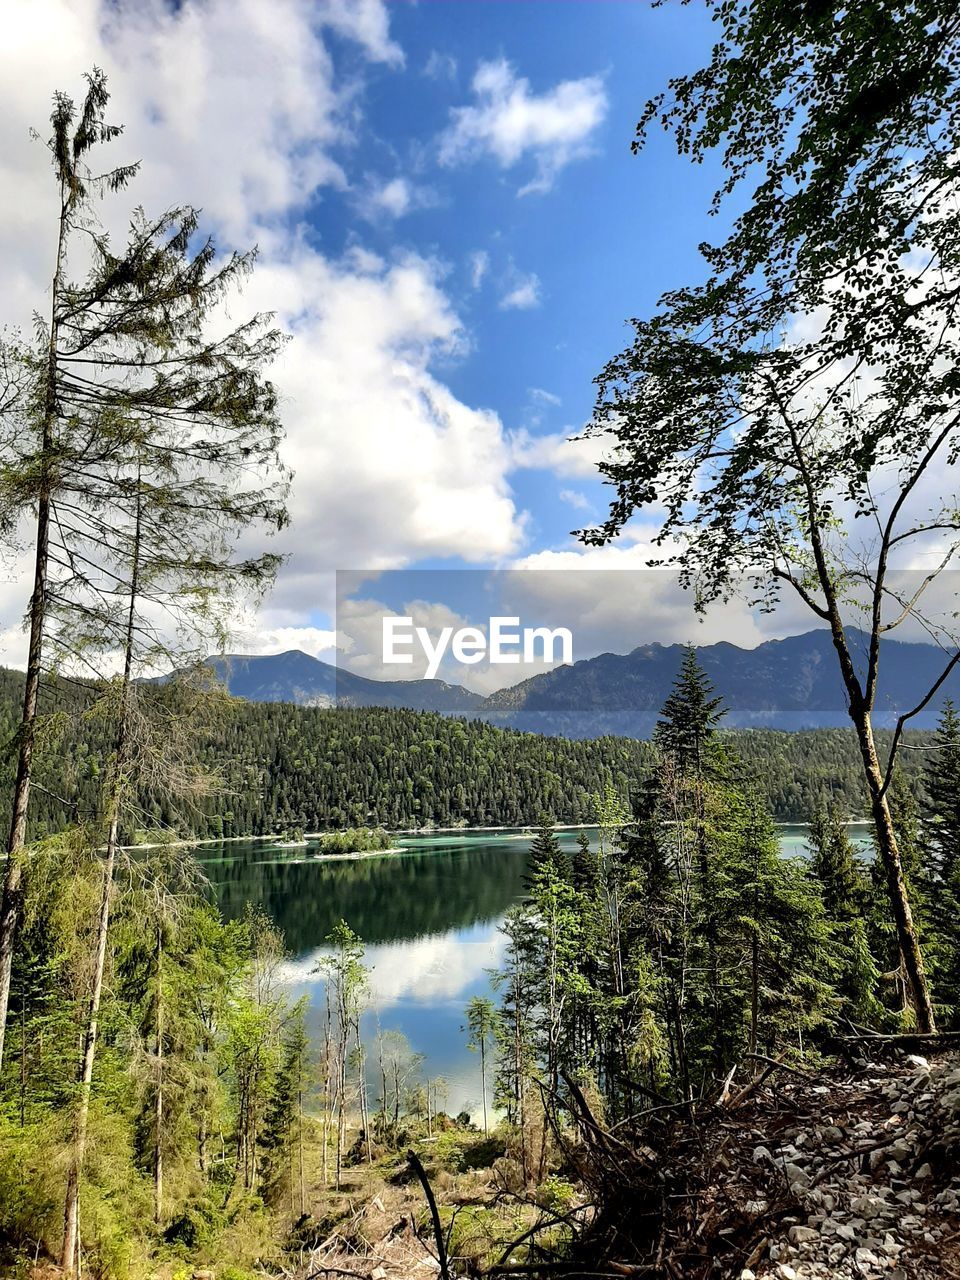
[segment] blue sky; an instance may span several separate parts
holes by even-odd
[[[310,216],[321,242],[339,249],[357,241],[388,256],[401,243],[443,261],[449,272],[445,282],[469,328],[469,351],[443,363],[443,379],[463,401],[493,407],[506,424],[540,434],[575,431],[591,414],[594,375],[627,340],[626,318],[650,311],[663,290],[702,273],[697,244],[718,229],[706,212],[718,175],[678,157],[670,140],[658,132],[640,157],[630,153],[633,126],[645,100],[673,74],[694,67],[709,51],[712,25],[698,6],[653,8],[629,0],[429,3],[391,5],[391,31],[405,53],[403,69],[380,69],[367,88],[364,139],[359,146],[373,183],[402,181],[423,192],[424,205],[396,218],[372,215],[360,226],[352,198],[320,200]],[[597,80],[600,122],[582,137],[582,153],[563,165],[543,190],[520,194],[538,173],[538,150],[530,147],[508,166],[481,148],[458,163],[438,164],[436,138],[448,127],[453,113],[478,101],[471,87],[479,68],[505,62],[533,100],[547,98],[563,83]],[[587,476],[560,483],[553,472],[517,470],[510,483],[519,503],[531,513],[530,549],[562,544],[571,528],[603,510],[602,489]],[[505,298],[530,283],[530,306],[504,307]],[[485,269],[479,288],[471,287],[478,254]],[[567,491],[590,503],[584,510],[558,496]]]
[[[260,246],[259,265],[243,296],[230,302],[231,319],[269,309],[293,337],[274,371],[287,433],[285,459],[295,469],[291,529],[277,541],[287,559],[268,602],[238,609],[236,649],[268,651],[294,647],[331,656],[335,571],[446,567],[567,569],[644,566],[652,525],[638,521],[616,547],[587,551],[569,533],[605,514],[604,490],[595,473],[598,445],[569,445],[590,415],[595,374],[629,340],[628,317],[651,312],[662,290],[701,278],[698,243],[724,230],[707,212],[720,165],[691,166],[660,133],[637,158],[629,148],[643,103],[673,75],[699,66],[710,52],[712,25],[701,6],[621,0],[425,0],[417,4],[355,0],[12,0],[0,67],[0,323],[29,325],[31,312],[46,308],[53,187],[29,127],[43,127],[54,88],[80,94],[84,69],[104,66],[112,93],[111,116],[126,125],[115,160],[139,158],[143,168],[129,195],[104,202],[104,224],[119,236],[133,201],[149,209],[193,202],[222,248]],[[22,661],[20,619],[28,593],[28,555],[0,593],[1,662]],[[689,639],[693,612],[684,605],[663,614],[649,639]],[[608,632],[607,646],[624,650],[637,642],[634,617],[624,633]],[[747,643],[762,638],[748,617],[740,634]]]

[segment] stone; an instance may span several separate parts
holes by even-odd
[[[925,1161],[917,1170],[914,1176],[916,1181],[931,1177],[933,1172],[931,1165]]]
[[[796,1225],[789,1228],[788,1237],[791,1243],[795,1245],[800,1245],[808,1243],[818,1239],[819,1233],[813,1228]]]
[[[790,1162],[786,1164],[784,1172],[788,1182],[792,1188],[805,1188],[809,1186],[811,1180],[809,1175],[805,1170],[795,1163]]]

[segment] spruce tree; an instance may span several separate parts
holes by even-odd
[[[848,835],[845,812],[837,805],[829,807],[821,803],[814,814],[810,827],[811,868],[821,887],[824,905],[829,918],[838,922],[853,920],[861,916],[865,905],[865,882]]]
[[[925,806],[927,819],[924,835],[930,851],[932,868],[942,884],[954,883],[960,865],[960,718],[952,701],[946,700],[940,719],[924,777],[927,801]]]
[[[119,190],[133,177],[134,166],[120,167],[102,179],[91,176],[86,153],[120,133],[103,119],[108,97],[102,72],[93,73],[80,114],[66,94],[56,95],[49,145],[61,199],[50,321],[38,324],[38,347],[30,358],[32,431],[24,432],[19,456],[3,476],[4,504],[35,503],[37,514],[35,582],[30,611],[30,641],[0,926],[0,1059],[14,934],[18,914],[41,673],[52,658],[66,658],[98,673],[96,658],[111,649],[158,657],[187,613],[219,638],[231,588],[265,585],[276,568],[277,556],[235,557],[235,535],[249,524],[282,525],[285,476],[275,459],[280,433],[274,389],[262,374],[283,341],[261,316],[219,337],[210,336],[207,323],[213,311],[252,268],[253,253],[218,256],[211,240],[198,240],[199,215],[190,207],[175,208],[152,220],[136,210],[125,245],[116,253],[95,220],[91,196],[101,189]],[[86,275],[77,283],[68,278],[68,249],[81,232],[88,257]]]
[[[679,671],[671,691],[664,703],[654,733],[654,742],[665,754],[673,756],[681,770],[700,770],[704,763],[704,751],[723,715],[722,698],[713,696],[713,686],[700,665],[695,646],[686,646]]]
[[[926,804],[923,836],[929,857],[931,878],[928,910],[929,926],[936,936],[938,955],[938,993],[948,1025],[955,1029],[960,1023],[960,845],[960,719],[951,701],[945,703],[925,775]]]

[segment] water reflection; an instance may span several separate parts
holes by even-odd
[[[309,1028],[319,1038],[324,1006],[323,980],[313,971],[324,952],[323,941],[340,919],[345,919],[366,942],[366,963],[370,966],[371,1007],[364,1021],[364,1034],[372,1040],[378,1027],[402,1031],[415,1051],[425,1055],[427,1073],[447,1079],[449,1111],[479,1108],[479,1068],[462,1031],[465,1004],[473,995],[491,992],[490,971],[500,965],[504,943],[498,928],[510,906],[522,897],[530,834],[516,831],[499,833],[474,832],[398,838],[404,852],[354,861],[321,862],[306,849],[291,849],[254,841],[201,847],[198,852],[224,915],[239,917],[248,902],[262,906],[283,931],[291,956],[286,969],[294,994],[310,996]],[[807,828],[796,826],[781,829],[781,847],[792,854],[806,851]],[[560,833],[562,846],[572,854],[578,833],[574,828]],[[857,843],[866,842],[866,828],[861,825],[850,831]]]

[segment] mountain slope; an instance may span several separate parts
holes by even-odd
[[[545,733],[585,738],[607,734],[648,737],[680,667],[684,647],[650,644],[623,655],[607,653],[529,679],[486,699],[480,714],[493,723]],[[824,629],[765,643],[745,650],[726,642],[698,647],[698,658],[728,709],[723,723],[729,727],[761,727],[788,730],[849,726],[846,702],[830,634]],[[934,646],[886,640],[882,642],[880,687],[874,720],[878,726],[892,727],[898,715],[916,705],[941,674],[948,656]],[[960,673],[955,672],[929,707],[909,724],[916,729],[933,727],[945,696],[960,700]],[[866,636],[851,629],[847,636],[856,663],[862,667],[866,657]]]
[[[535,676],[486,698],[440,680],[381,681],[362,677],[295,650],[276,655],[215,657],[209,661],[234,695],[255,702],[290,702],[305,706],[392,707],[485,719],[498,726],[576,738],[605,736],[649,737],[679,669],[684,650],[682,645],[648,644],[622,655],[606,653]],[[727,708],[725,726],[792,730],[849,726],[846,703],[829,632],[818,630],[744,649],[726,642],[698,647],[699,659]],[[891,727],[900,713],[915,706],[941,674],[947,657],[934,645],[885,640],[882,645],[880,690],[874,719],[878,727]],[[910,725],[915,728],[933,727],[945,696],[960,701],[960,672],[955,672],[935,699]],[[847,634],[856,662],[863,664],[867,637],[852,630]]]
[[[335,667],[301,651],[292,650],[276,655],[228,655],[212,658],[208,662],[233,695],[249,701],[266,702],[290,702],[304,706],[394,707],[435,712],[447,715],[475,715],[483,701],[482,696],[440,680],[383,681],[369,679]]]

